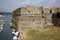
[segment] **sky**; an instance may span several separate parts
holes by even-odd
[[[53,6],[58,7],[60,7],[60,0],[0,0],[0,12],[14,12],[12,11],[20,7],[23,7],[28,5],[37,6],[50,7],[55,7]]]

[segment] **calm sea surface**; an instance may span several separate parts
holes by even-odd
[[[5,16],[2,18],[0,18],[0,20],[3,20],[5,22],[3,31],[1,32],[0,33],[0,40],[12,40],[12,31],[9,24],[10,23],[12,18],[12,14],[5,14],[7,13],[3,14],[5,13],[1,14]]]

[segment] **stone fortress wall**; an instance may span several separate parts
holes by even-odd
[[[51,21],[55,18],[56,20],[55,16],[52,20],[52,14],[54,16],[55,13],[56,15],[59,11],[60,14],[60,8],[50,8],[38,7],[30,6],[26,6],[28,7],[22,7],[17,9],[13,11],[13,19],[15,19],[15,25],[17,25],[17,27],[19,30],[30,29],[43,29],[45,24],[49,25],[53,25],[55,24]],[[60,18],[59,17],[59,19],[60,19]]]

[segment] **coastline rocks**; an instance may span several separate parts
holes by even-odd
[[[3,28],[4,27],[0,27],[0,32],[2,32]]]

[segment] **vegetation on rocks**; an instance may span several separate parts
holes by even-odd
[[[12,23],[15,25],[11,28],[13,28],[17,30],[17,29],[18,25],[17,27],[18,23],[18,20],[19,16],[18,18],[19,14],[13,13]]]

